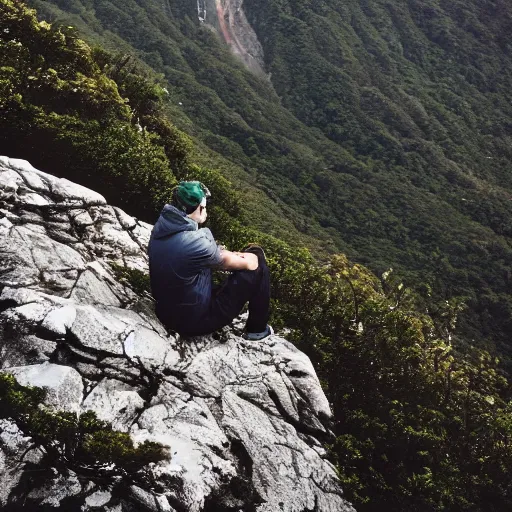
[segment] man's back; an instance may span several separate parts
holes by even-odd
[[[164,323],[172,325],[174,319],[181,319],[183,314],[199,318],[205,311],[211,299],[211,268],[220,265],[221,259],[220,250],[216,243],[210,230],[206,228],[198,229],[198,224],[171,205],[166,205],[154,227],[149,245],[149,258],[152,293],[157,303],[157,314]]]

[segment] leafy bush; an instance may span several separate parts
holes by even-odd
[[[468,346],[453,336],[454,321],[461,305],[455,301],[438,308],[434,319],[425,312],[423,301],[387,272],[382,282],[362,266],[351,264],[344,256],[338,255],[322,268],[306,257],[284,271],[277,286],[279,310],[293,330],[289,337],[312,358],[333,409],[336,440],[330,447],[330,454],[338,469],[347,496],[359,510],[379,510],[383,507],[400,510],[505,510],[511,506],[508,474],[512,468],[510,401],[510,385],[500,369],[499,361],[484,350]]]
[[[147,441],[136,447],[128,433],[115,431],[109,423],[99,420],[93,411],[84,412],[79,416],[69,412],[53,412],[42,406],[46,393],[43,388],[21,386],[11,374],[0,373],[0,418],[13,420],[26,436],[31,437],[34,445],[43,448],[51,464],[66,467],[79,473],[93,469],[110,474],[121,474],[136,479],[136,473],[152,462],[157,462],[168,458],[166,450],[161,444]]]

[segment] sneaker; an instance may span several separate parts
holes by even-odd
[[[259,341],[264,339],[274,334],[273,328],[269,325],[267,325],[265,331],[257,333],[252,333],[248,332],[243,335],[243,338],[249,341]]]

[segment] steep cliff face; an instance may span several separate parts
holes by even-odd
[[[264,70],[264,58],[263,49],[254,31],[248,21],[243,10],[243,0],[197,0],[199,21],[212,28],[218,32],[234,53],[245,63],[248,68],[261,75],[265,75]]]
[[[71,472],[64,458],[57,467],[45,466],[44,452],[11,418],[0,420],[0,507],[6,510],[32,509],[72,510],[113,512],[136,511],[314,511],[337,512],[354,510],[344,500],[334,469],[326,460],[321,440],[328,438],[329,406],[309,359],[283,338],[275,335],[261,343],[248,343],[238,336],[237,325],[214,336],[184,339],[166,332],[155,317],[150,298],[137,295],[130,287],[115,278],[111,263],[147,272],[146,247],[152,227],[107,204],[102,196],[90,190],[35,170],[28,162],[0,157],[0,362],[2,371],[13,374],[21,384],[48,388],[46,407],[80,414],[90,409],[118,430],[129,433],[137,444],[150,439],[168,447],[168,459],[147,468],[151,485],[137,485],[115,480],[100,483],[87,471],[75,466]]]

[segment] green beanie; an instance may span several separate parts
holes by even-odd
[[[189,214],[196,210],[203,200],[211,195],[210,194],[207,188],[203,184],[198,181],[184,181],[179,183],[173,192],[173,197],[172,201],[174,206],[188,214]]]

